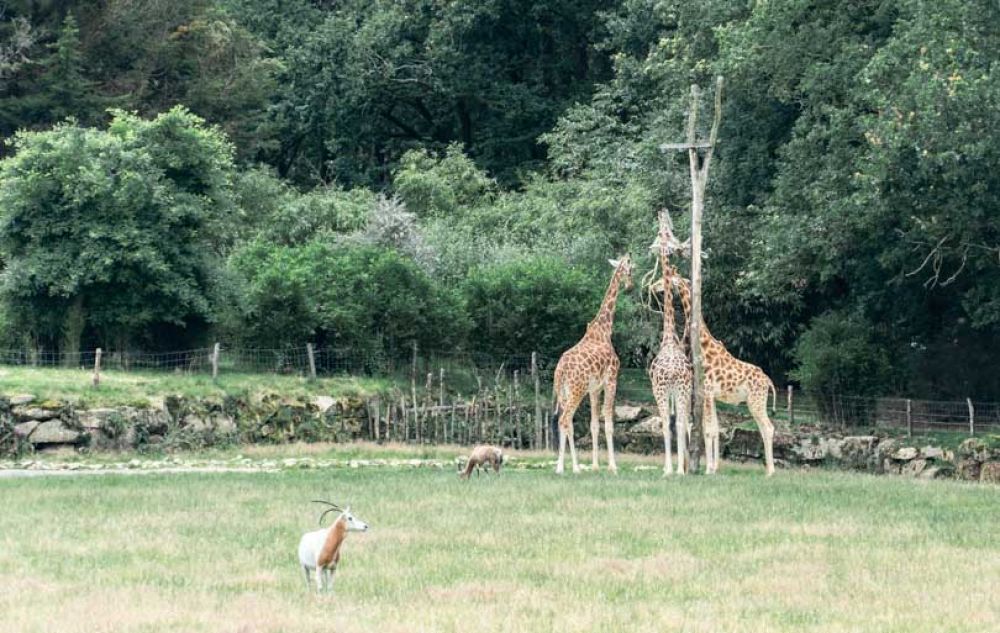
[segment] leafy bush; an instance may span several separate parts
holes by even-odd
[[[599,306],[604,287],[590,276],[554,257],[534,256],[480,268],[470,275],[464,287],[467,308],[471,319],[470,348],[502,356],[537,352],[546,357],[556,357],[582,335],[588,321]]]
[[[794,357],[799,367],[790,374],[807,390],[821,393],[859,395],[874,395],[886,388],[891,368],[888,356],[875,337],[873,327],[860,317],[839,312],[828,312],[812,321],[809,328],[799,339],[794,352]]]
[[[411,260],[392,250],[348,242],[334,244],[324,241],[313,241],[301,246],[289,247],[258,240],[235,255],[231,264],[244,275],[248,287],[243,335],[248,343],[265,347],[299,346],[308,339],[322,346],[342,346],[367,356],[406,350],[414,340],[424,349],[440,349],[462,343],[467,329],[467,322],[458,294],[437,284]]]
[[[403,155],[394,182],[395,191],[405,202],[408,208],[421,217],[462,215],[465,207],[474,206],[487,200],[495,192],[496,184],[464,154],[459,144],[451,144],[442,158],[437,158],[425,150],[412,150]]]

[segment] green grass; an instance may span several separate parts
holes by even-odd
[[[83,407],[127,405],[146,406],[154,399],[173,394],[202,398],[246,395],[251,393],[272,392],[291,397],[311,395],[345,396],[351,395],[366,396],[386,390],[390,383],[386,380],[351,377],[337,377],[321,378],[311,382],[300,376],[268,374],[223,374],[215,384],[209,375],[160,372],[103,372],[99,388],[92,386],[92,373],[76,369],[0,367],[0,393],[9,395],[20,394],[31,394],[42,400],[71,401]]]
[[[921,632],[1000,631],[1000,488],[943,481],[920,481],[829,472],[782,471],[768,481],[760,468],[725,465],[722,476],[662,479],[658,472],[627,469],[619,477],[588,473],[560,478],[547,471],[512,471],[461,483],[451,471],[379,470],[288,471],[274,474],[191,474],[0,480],[0,619],[3,631],[233,632],[326,631],[838,631]],[[321,497],[349,503],[373,530],[348,539],[334,597],[318,598],[307,593],[294,560],[299,534],[314,527],[318,508],[308,500]]]

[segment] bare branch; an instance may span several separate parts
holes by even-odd
[[[969,248],[967,245],[963,251],[961,264],[959,267],[950,277],[940,284],[943,287],[948,285],[954,281],[964,269],[966,266]]]
[[[940,240],[928,254],[918,268],[904,275],[908,277],[915,275],[925,268],[930,261],[936,256],[939,256],[939,252],[942,245],[949,239],[946,237]],[[918,248],[922,244],[918,242],[916,248]]]

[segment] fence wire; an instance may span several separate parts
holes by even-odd
[[[375,351],[368,352],[332,347],[311,349],[307,346],[275,349],[232,347],[222,344],[216,360],[214,347],[164,352],[104,351],[99,364],[103,373],[126,372],[167,372],[183,374],[212,374],[214,369],[223,378],[228,374],[270,374],[308,377],[359,376],[389,379],[397,396],[418,394],[420,401],[440,407],[479,398],[505,406],[531,409],[535,418],[552,406],[552,379],[558,358],[529,353],[499,357],[486,353],[459,350]],[[783,389],[778,391],[773,416],[779,424],[810,424],[848,428],[883,428],[906,429],[912,432],[935,431],[979,432],[1000,430],[1000,402],[948,401],[834,394]],[[23,350],[0,350],[0,366],[94,370],[96,349],[70,353],[27,349]],[[655,409],[646,368],[627,367],[620,371],[616,401],[647,405],[651,412]],[[590,403],[585,398],[581,408],[585,413]]]

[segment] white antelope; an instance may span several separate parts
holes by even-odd
[[[340,551],[348,532],[355,531],[363,532],[368,530],[368,525],[351,514],[349,507],[343,509],[333,503],[317,500],[316,503],[322,503],[330,507],[321,514],[319,521],[321,526],[324,517],[331,512],[340,512],[339,516],[329,527],[305,533],[301,538],[298,549],[298,554],[305,578],[307,591],[311,584],[310,572],[314,570],[317,593],[323,591],[325,584],[328,591],[332,591],[334,576],[340,557]]]

